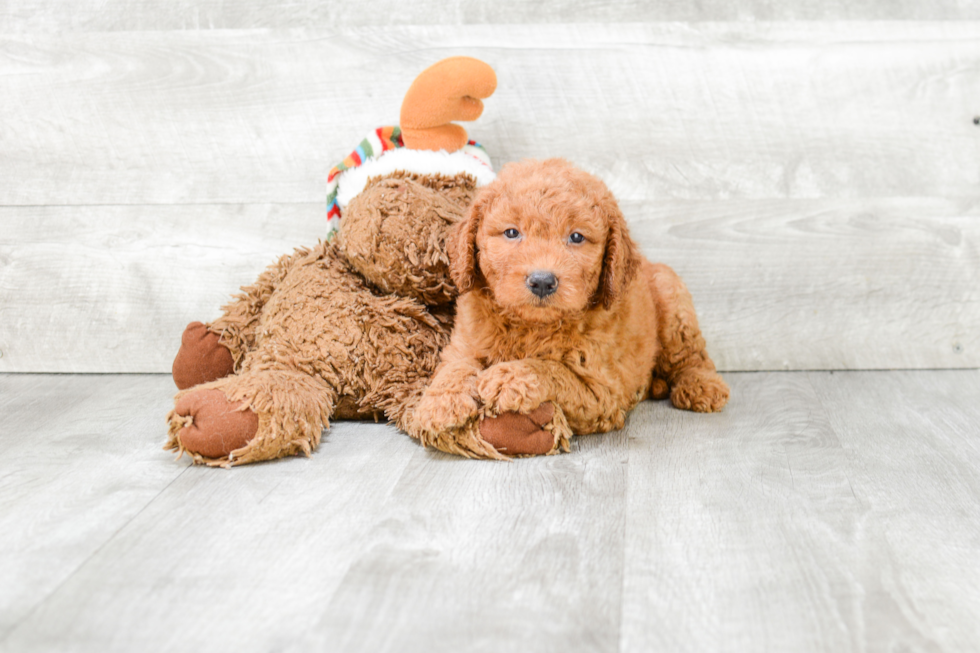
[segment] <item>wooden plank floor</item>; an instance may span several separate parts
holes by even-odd
[[[578,439],[569,455],[504,463],[466,461],[425,450],[384,424],[339,423],[314,455],[225,471],[195,467],[160,450],[172,390],[170,377],[159,375],[0,375],[0,650],[5,651],[679,651],[976,651],[980,632],[980,370],[954,371],[729,374],[734,399],[722,415],[695,415],[649,401],[634,411],[624,431]]]

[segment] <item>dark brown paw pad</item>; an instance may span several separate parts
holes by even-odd
[[[543,428],[554,418],[555,408],[551,402],[545,402],[527,415],[511,412],[501,413],[497,418],[484,418],[480,424],[480,433],[482,438],[500,452],[509,455],[545,455],[554,448],[554,434]]]
[[[200,322],[191,322],[182,334],[181,345],[173,364],[172,375],[176,386],[181,390],[228,376],[234,372],[234,360],[228,348],[221,344],[219,335],[208,330],[206,326]]]
[[[177,401],[175,412],[178,416],[191,418],[191,423],[180,429],[178,436],[180,443],[184,449],[208,458],[221,458],[246,445],[255,435],[258,429],[258,417],[251,409],[242,409],[243,403],[231,403],[219,389],[193,391],[183,396]]]

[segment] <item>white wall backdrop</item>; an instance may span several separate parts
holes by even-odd
[[[980,367],[980,124],[980,3],[831,2],[794,9],[772,1],[608,4],[544,2],[344,3],[342,10],[312,3],[204,2],[43,2],[0,0],[0,372],[168,372],[186,322],[217,317],[221,303],[277,256],[323,237],[325,175],[372,127],[396,122],[402,96],[416,73],[441,58],[462,53],[483,59],[496,68],[500,83],[482,118],[467,128],[500,164],[527,157],[563,156],[604,178],[620,199],[634,233],[649,257],[673,265],[689,283],[713,355],[723,370],[941,368]]]

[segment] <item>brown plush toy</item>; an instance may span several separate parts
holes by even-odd
[[[449,277],[446,238],[451,227],[462,218],[479,187],[494,179],[487,157],[460,126],[447,124],[452,119],[474,120],[497,85],[493,69],[476,59],[457,57],[439,62],[422,73],[407,93],[401,115],[403,126],[376,129],[345,161],[330,172],[328,204],[331,238],[283,257],[223,309],[223,315],[210,324],[193,323],[186,328],[172,373],[179,390],[169,418],[168,449],[189,454],[198,464],[229,466],[313,451],[330,419],[388,419],[413,436],[410,416],[431,377],[451,330],[456,291]],[[424,444],[461,455],[492,458],[567,449],[569,431],[561,413],[548,403],[529,415],[503,414],[472,422],[451,432],[426,436]]]

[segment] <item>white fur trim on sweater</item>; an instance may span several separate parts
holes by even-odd
[[[489,166],[464,148],[451,154],[444,151],[410,150],[404,147],[386,152],[382,156],[365,161],[360,166],[345,171],[339,180],[337,199],[338,204],[343,207],[365,188],[369,178],[403,171],[421,174],[440,174],[450,176],[460,173],[468,173],[476,180],[477,186],[485,186],[494,180],[495,174]]]

